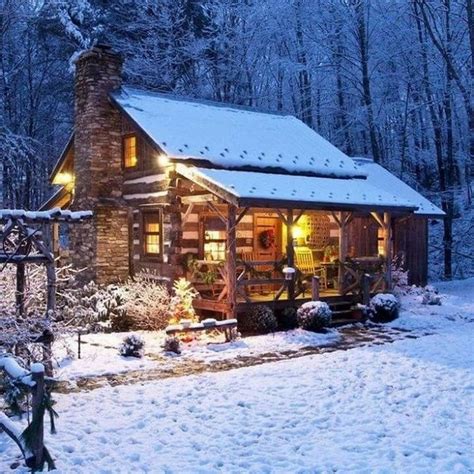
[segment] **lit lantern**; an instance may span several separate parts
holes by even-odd
[[[67,186],[65,185],[73,184],[74,180],[73,174],[69,172],[60,172],[54,177],[53,184]]]
[[[282,271],[285,277],[285,280],[291,281],[294,277],[296,271],[295,268],[291,267],[284,267]]]
[[[170,161],[168,156],[164,154],[160,154],[157,158],[158,164],[160,167],[165,167],[168,165]]]
[[[294,239],[299,239],[303,237],[304,235],[303,229],[300,227],[296,225],[292,227],[292,235]]]

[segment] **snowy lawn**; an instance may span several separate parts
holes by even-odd
[[[171,473],[254,472],[353,472],[468,473],[474,470],[473,450],[474,354],[472,347],[474,325],[464,317],[472,306],[472,280],[449,288],[457,299],[460,315],[452,318],[439,308],[429,309],[443,314],[410,315],[404,312],[399,322],[412,318],[421,330],[424,317],[433,330],[433,320],[438,321],[436,334],[377,346],[363,347],[224,372],[170,379],[145,384],[121,386],[67,395],[56,395],[60,416],[57,436],[48,435],[48,445],[56,458],[60,472],[167,472]],[[4,435],[0,435],[0,472],[7,472],[17,453],[16,448]]]
[[[214,361],[235,359],[244,356],[257,356],[268,353],[283,353],[287,351],[295,351],[307,347],[322,347],[337,343],[342,339],[336,328],[322,334],[297,329],[290,331],[242,338],[232,343],[223,343],[224,337],[222,333],[214,334],[197,333],[195,342],[183,344],[183,353],[177,357],[163,352],[165,336],[164,331],[152,332],[137,332],[145,339],[145,357],[141,359],[120,356],[117,349],[127,333],[91,334],[82,336],[81,359],[77,359],[77,336],[72,336],[57,342],[55,352],[59,366],[56,374],[59,379],[66,380],[82,377],[116,374],[131,371],[144,371],[155,368],[173,367],[186,361],[210,363]],[[400,318],[387,326],[413,331],[416,334],[424,334],[457,327],[457,323],[474,319],[474,296],[469,298],[474,292],[474,278],[462,281],[436,284],[442,295],[442,306],[430,306],[421,304],[422,297],[420,292],[415,291],[403,297]]]
[[[145,357],[141,359],[120,356],[117,349],[127,333],[93,334],[81,336],[85,344],[81,344],[81,359],[77,359],[77,337],[75,336],[66,339],[57,344],[58,364],[57,375],[58,379],[69,379],[77,377],[119,373],[134,370],[146,370],[160,366],[167,365],[171,367],[175,364],[184,360],[209,362],[234,358],[241,356],[255,356],[266,353],[275,353],[292,350],[296,350],[306,347],[320,347],[335,343],[340,339],[339,333],[333,329],[323,333],[316,333],[297,329],[290,331],[242,338],[234,342],[224,343],[224,334],[213,335],[199,334],[197,339],[193,343],[183,344],[182,354],[178,356],[164,353],[163,348],[165,337],[164,331],[152,332],[135,332],[145,339]],[[72,356],[66,354],[72,351]]]

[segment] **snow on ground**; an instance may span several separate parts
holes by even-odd
[[[458,323],[474,321],[474,278],[449,282],[438,282],[433,285],[440,292],[442,303],[440,306],[436,305],[425,305],[421,304],[422,298],[421,290],[417,289],[401,298],[402,302],[402,309],[400,318],[392,322],[390,325],[395,328],[401,328],[423,333],[427,331],[434,332],[441,330],[457,329],[459,325]]]
[[[405,311],[400,320],[409,319],[416,322],[418,331],[425,320],[433,330],[432,320],[444,320],[436,328],[437,333],[415,339],[406,339],[388,344],[322,354],[224,372],[162,380],[150,383],[112,387],[68,395],[57,395],[58,435],[48,435],[48,445],[57,460],[60,473],[118,473],[138,472],[167,473],[261,472],[270,473],[357,472],[464,473],[473,472],[474,394],[474,352],[472,348],[474,324],[462,316],[451,319],[437,307],[417,317]],[[452,292],[453,311],[460,307],[460,316],[472,308],[474,297],[470,289],[473,282],[467,281],[443,288]],[[4,435],[0,435],[0,472],[7,472],[17,453],[16,448]]]
[[[336,330],[329,330],[325,333],[316,333],[298,329],[289,331],[242,338],[234,342],[225,344],[223,332],[216,335],[207,335],[202,332],[193,343],[183,344],[182,353],[179,357],[163,353],[163,347],[165,336],[164,331],[154,332],[137,332],[145,339],[145,351],[147,355],[141,359],[120,356],[117,349],[127,333],[93,334],[85,335],[81,338],[87,344],[81,344],[81,359],[77,359],[77,336],[72,336],[60,342],[57,346],[59,368],[56,376],[61,379],[68,379],[84,376],[100,375],[124,372],[131,370],[145,370],[165,364],[171,366],[180,360],[184,359],[208,362],[233,358],[241,356],[252,356],[272,352],[281,352],[291,350],[297,350],[304,347],[320,347],[337,342],[340,337]]]

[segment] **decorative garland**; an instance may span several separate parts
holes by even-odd
[[[264,249],[268,249],[274,247],[275,245],[275,231],[272,229],[268,229],[263,231],[259,234],[259,240],[260,244]]]

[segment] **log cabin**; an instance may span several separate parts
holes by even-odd
[[[201,313],[216,312],[230,318],[254,304],[268,304],[274,307],[300,303],[316,297],[327,301],[360,300],[364,285],[366,293],[391,290],[392,284],[392,263],[395,258],[408,272],[410,283],[424,285],[427,279],[427,256],[428,218],[442,218],[444,212],[377,163],[365,158],[350,158],[295,117],[224,104],[185,98],[135,88],[122,83],[122,57],[106,46],[98,45],[80,54],[75,63],[75,102],[74,131],[51,174],[51,181],[57,190],[43,207],[94,211],[94,217],[86,224],[73,228],[68,236],[68,257],[76,267],[85,268],[83,278],[103,283],[116,282],[142,271],[165,283],[180,277],[188,278],[200,293],[194,304]]]

